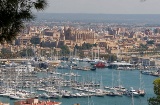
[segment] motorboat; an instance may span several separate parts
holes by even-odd
[[[135,90],[134,90],[132,86],[130,91],[129,89],[126,93],[128,96],[132,96],[135,97],[139,96],[139,93]]]
[[[105,68],[106,66],[104,62],[99,62],[94,66],[97,68]]]
[[[133,64],[128,63],[124,61],[119,62],[115,61],[111,63],[107,66],[107,67],[111,69],[115,69],[124,70],[122,69],[128,70],[126,69],[130,70],[131,67],[132,69],[133,65]]]

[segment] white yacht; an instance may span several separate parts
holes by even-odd
[[[135,90],[134,90],[132,86],[130,91],[129,89],[126,93],[127,95],[135,97],[139,96],[139,93]]]
[[[3,67],[6,69],[13,70],[17,72],[23,72],[21,71],[26,72],[33,72],[35,68],[31,66],[33,65],[28,61],[27,62],[23,62],[19,64],[20,63],[15,63],[13,62],[9,64],[7,64]]]
[[[113,69],[126,70],[130,70],[132,67],[132,70],[134,65],[130,63],[123,61],[119,62],[115,61],[111,63],[106,67]]]
[[[30,62],[26,62],[26,64],[21,64],[15,67],[15,71],[24,72],[33,72],[35,68],[33,67],[32,66]]]

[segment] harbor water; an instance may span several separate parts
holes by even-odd
[[[50,99],[52,101],[57,101],[62,102],[62,105],[73,105],[77,103],[78,103],[81,105],[132,105],[133,101],[134,103],[134,105],[147,105],[148,103],[147,101],[149,98],[154,96],[153,85],[154,78],[155,79],[159,77],[154,77],[154,76],[140,74],[140,72],[139,70],[119,70],[104,68],[97,68],[96,71],[85,71],[77,70],[61,69],[57,69],[57,72],[64,73],[68,73],[72,72],[80,75],[82,76],[76,77],[76,80],[81,81],[86,80],[97,81],[98,83],[102,83],[102,86],[109,86],[116,85],[120,84],[126,88],[129,89],[132,87],[135,89],[139,89],[140,87],[140,85],[144,88],[146,92],[145,96],[143,96],[133,97],[124,95],[122,96],[108,96],[100,97],[94,96],[90,97],[72,98],[66,98],[54,99]],[[15,100],[10,99],[10,98],[0,96],[0,101],[7,103],[9,102],[12,105],[13,105]],[[38,74],[40,75],[39,76],[44,76],[50,75],[50,74],[46,72],[42,72]],[[85,62],[81,62],[81,66],[85,66],[90,65]],[[140,83],[140,75],[141,75],[141,82],[143,83]],[[48,100],[48,99],[39,99],[42,100]]]

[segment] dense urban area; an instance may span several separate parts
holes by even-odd
[[[147,24],[142,22],[124,23],[92,21],[87,22],[78,20],[71,21],[67,21],[59,19],[59,21],[54,21],[55,19],[42,19],[29,22],[25,22],[25,27],[19,34],[16,39],[10,43],[3,43],[0,47],[1,52],[0,57],[1,64],[0,81],[1,89],[0,98],[12,99],[9,101],[4,101],[17,105],[58,105],[68,103],[67,105],[71,104],[80,105],[79,103],[89,102],[93,98],[98,99],[94,97],[103,97],[118,96],[117,100],[123,96],[126,105],[134,101],[134,97],[139,97],[135,99],[138,104],[147,103],[148,97],[152,97],[153,91],[149,91],[149,89],[153,89],[148,81],[152,81],[154,77],[159,77],[160,73],[159,69],[160,63],[160,25],[156,24]],[[148,86],[147,92],[142,85],[142,78],[141,74],[145,74],[146,87]],[[69,98],[80,98],[81,96],[88,101],[78,101],[73,99],[72,101],[65,101]],[[131,102],[126,96],[132,98]],[[110,99],[110,105],[114,102]],[[137,82],[133,86],[132,83]],[[143,101],[139,101],[142,97]],[[49,101],[41,101],[46,99]],[[107,78],[109,82],[106,83]],[[121,81],[125,82],[123,85]],[[12,101],[14,100],[20,100],[18,101]],[[8,105],[7,103],[2,105]],[[63,100],[56,100],[61,99]]]
[[[160,29],[158,25],[134,24],[130,24],[120,23],[122,24],[114,23],[93,23],[61,21],[60,22],[48,21],[44,20],[40,23],[35,21],[25,24],[25,29],[18,35],[17,39],[10,44],[4,44],[1,48],[1,55],[0,53],[1,58],[15,58],[24,57],[39,56],[43,56],[48,57],[55,56],[59,59],[65,56],[66,57],[74,56],[78,57],[82,59],[86,57],[93,59],[93,57],[99,57],[108,61],[112,61],[117,59],[121,60],[128,61],[136,60],[136,58],[142,58],[146,60],[151,60],[155,62],[155,65],[159,64],[157,57],[159,56],[159,52],[160,48],[159,47],[160,43],[159,39],[160,35]]]

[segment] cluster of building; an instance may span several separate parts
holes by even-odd
[[[23,100],[15,101],[14,105],[61,105],[61,102],[49,101],[51,100],[45,101],[41,101],[38,99],[32,98],[34,99],[29,99]],[[4,103],[0,102],[0,105],[11,105],[8,103]]]
[[[109,25],[111,26],[100,24],[95,24],[88,26],[83,24],[79,24],[72,26],[72,25],[69,27],[61,25],[57,26],[41,25],[37,26],[32,24],[33,25],[27,25],[26,27],[13,43],[12,45],[5,44],[1,47],[6,48],[7,48],[13,52],[21,51],[22,50],[27,47],[35,48],[37,54],[39,54],[42,49],[44,51],[50,54],[51,48],[53,48],[57,51],[58,51],[62,50],[59,48],[63,45],[67,45],[70,49],[72,51],[75,46],[76,45],[80,46],[84,43],[97,44],[98,46],[99,47],[94,47],[90,50],[85,50],[83,51],[86,56],[92,51],[95,52],[99,52],[99,54],[117,54],[117,56],[126,59],[131,56],[140,55],[140,50],[136,50],[139,49],[141,44],[147,45],[148,49],[145,51],[143,51],[143,54],[147,56],[147,53],[150,52],[152,53],[154,49],[154,51],[158,52],[157,49],[159,48],[160,42],[160,31],[159,33],[160,28],[158,27],[149,27],[139,26],[117,25]],[[155,42],[152,44],[148,44],[147,43],[147,41],[151,41],[152,40]]]

